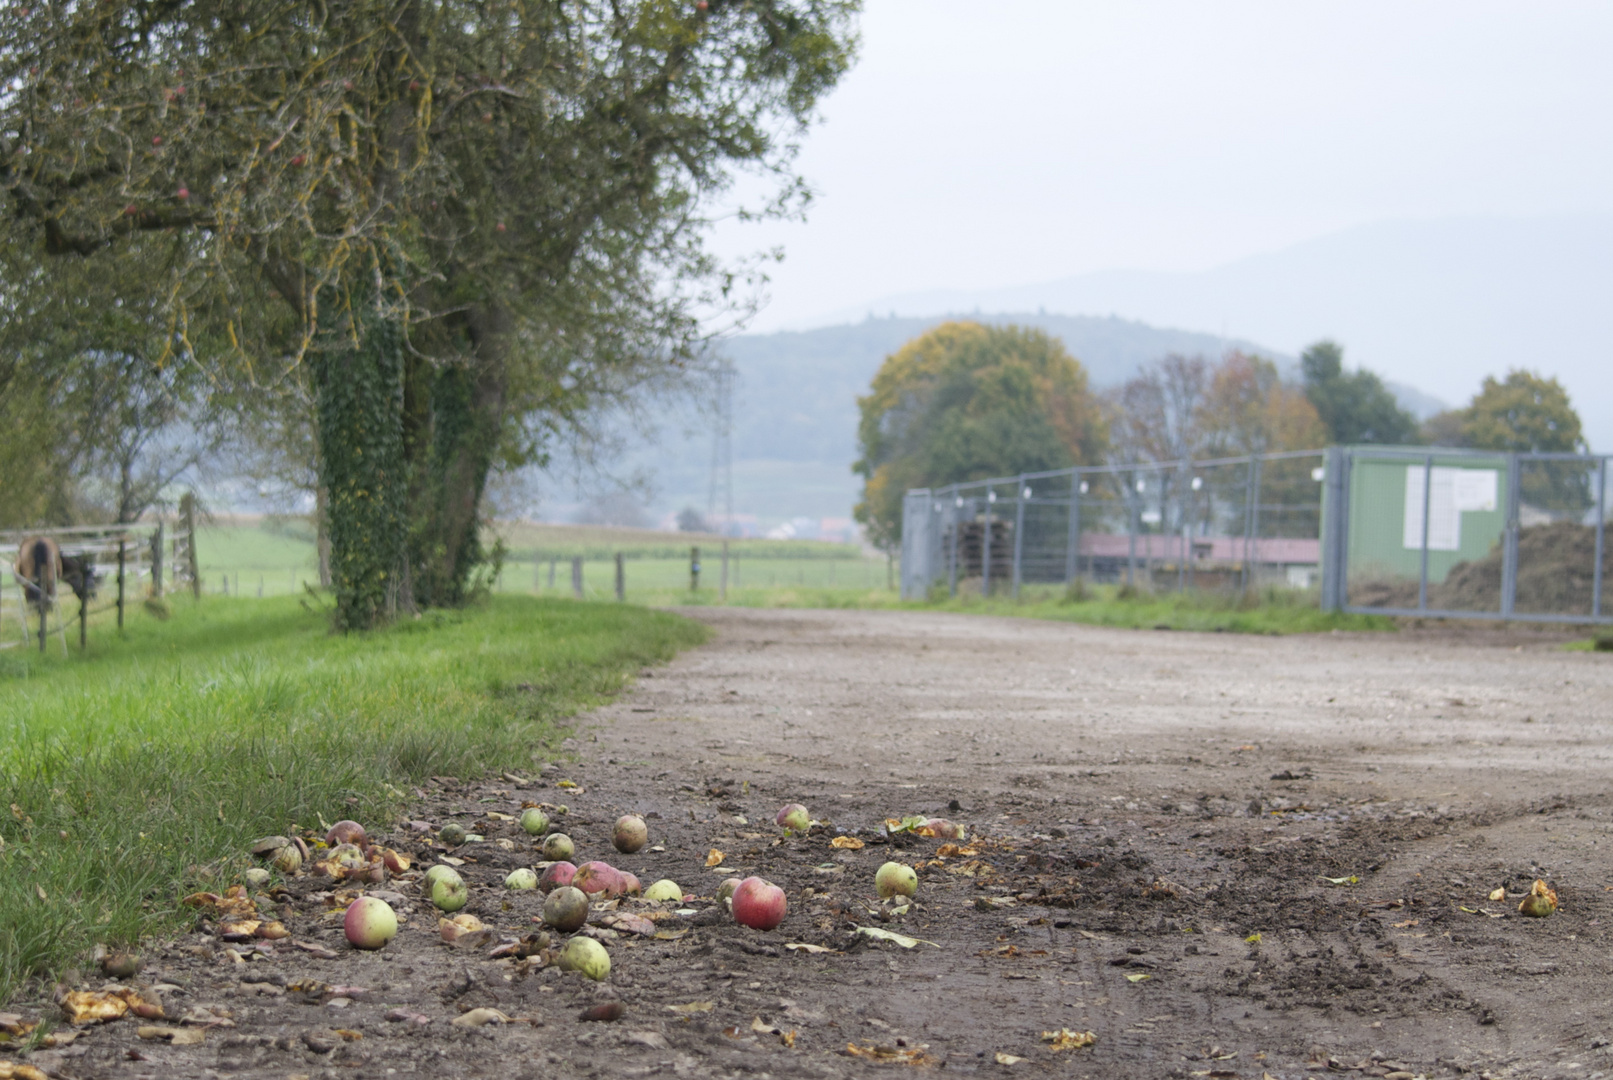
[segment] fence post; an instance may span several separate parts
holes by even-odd
[[[992,510],[995,499],[995,489],[988,483],[986,496],[982,550],[982,598],[989,598],[990,592],[991,564]]]
[[[580,600],[584,598],[583,579],[583,557],[574,555],[571,560],[571,585],[574,598]]]
[[[1603,587],[1604,538],[1606,513],[1607,459],[1603,458],[1599,461],[1597,473],[1597,484],[1595,550],[1595,559],[1593,577],[1593,590],[1592,617],[1598,621],[1601,617],[1601,602]]]
[[[181,499],[181,508],[186,554],[186,568],[189,574],[194,599],[200,600],[202,589],[196,544],[195,495],[188,491]]]
[[[699,587],[700,564],[699,559],[699,546],[692,546],[690,550],[690,592],[697,592]]]
[[[1138,535],[1138,511],[1137,488],[1141,482],[1133,472],[1130,476],[1126,488],[1126,494],[1128,513],[1128,556],[1126,576],[1126,586],[1134,586],[1136,557],[1136,547]]]
[[[1246,553],[1249,559],[1250,574],[1249,579],[1252,587],[1256,582],[1259,562],[1260,505],[1260,492],[1263,476],[1263,463],[1261,455],[1252,455],[1252,487],[1250,495],[1250,518],[1248,539],[1246,541]]]
[[[1504,526],[1501,598],[1501,615],[1508,618],[1514,613],[1518,560],[1518,540],[1521,499],[1519,484],[1521,477],[1520,461],[1518,453],[1510,453],[1507,459],[1507,512]]]
[[[1322,561],[1321,606],[1322,611],[1338,612],[1345,606],[1346,597],[1344,588],[1346,547],[1348,532],[1346,504],[1345,462],[1346,450],[1335,445],[1324,452],[1324,479],[1321,548]]]
[[[948,504],[948,516],[950,520],[948,572],[949,582],[949,595],[954,598],[957,594],[959,535],[961,524],[961,512],[962,500],[958,493],[958,486],[953,484]]]
[[[126,540],[120,537],[118,545],[117,594],[117,628],[121,632],[124,626],[125,592]]]
[[[1080,522],[1080,469],[1071,472],[1070,508],[1068,516],[1068,527],[1066,553],[1065,580],[1067,586],[1074,581],[1078,567],[1078,553]]]
[[[159,598],[163,596],[163,549],[165,529],[163,521],[159,519],[151,543],[153,591],[154,595]]]
[[[1020,475],[1016,480],[1016,511],[1013,553],[1011,594],[1013,599],[1018,600],[1022,578],[1022,559],[1026,488],[1024,475]]]
[[[625,601],[625,565],[623,552],[616,552],[615,557],[615,593],[617,601],[621,602]]]
[[[729,541],[725,538],[722,543],[721,554],[721,563],[719,589],[719,599],[720,603],[726,603],[726,598],[728,586],[729,564]],[[831,576],[832,574],[832,562],[831,564]]]
[[[87,650],[87,610],[89,595],[89,590],[86,583],[84,594],[80,596],[80,604],[78,616],[81,654]]]
[[[1425,468],[1423,501],[1418,610],[1427,610],[1428,563],[1429,559],[1429,529],[1431,514],[1431,499],[1433,456],[1431,453],[1425,456]]]

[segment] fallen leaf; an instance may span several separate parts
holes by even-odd
[[[927,1045],[909,1048],[899,1048],[890,1046],[873,1044],[862,1046],[848,1042],[845,1052],[850,1055],[884,1062],[917,1065],[929,1064],[931,1060],[925,1052]]]
[[[48,1075],[36,1066],[25,1064],[14,1064],[4,1061],[0,1061],[0,1080],[49,1080]]]
[[[1054,1051],[1061,1051],[1080,1048],[1090,1047],[1095,1044],[1096,1036],[1092,1031],[1083,1032],[1073,1031],[1067,1028],[1062,1028],[1057,1031],[1042,1031],[1042,1039],[1052,1044],[1049,1048]]]
[[[941,859],[953,857],[973,857],[980,855],[980,848],[973,846],[963,846],[953,843],[944,843],[937,848],[936,856]]]
[[[20,1014],[10,1013],[0,1013],[0,1031],[10,1036],[19,1037],[27,1035],[38,1026],[38,1021],[27,1021]]]
[[[333,1030],[336,1035],[349,1042],[362,1040],[364,1036],[361,1032],[355,1030],[338,1028]]]
[[[58,1002],[72,1024],[80,1026],[93,1023],[103,1023],[118,1019],[141,1007],[144,1012],[155,1012],[150,1018],[160,1018],[162,1014],[160,1004],[145,1001],[133,988],[123,988],[113,991],[76,991],[63,994]]]
[[[39,900],[48,902],[48,895],[41,885],[35,884],[35,890]]]
[[[1135,983],[1151,979],[1151,975],[1143,973],[1137,974],[1128,974],[1124,977],[1130,982]]]
[[[1005,1066],[1011,1066],[1025,1060],[1023,1057],[1003,1052],[999,1052],[994,1055],[994,1059],[997,1064]]]
[[[334,959],[338,957],[338,953],[322,945],[315,943],[297,941],[292,943],[297,947],[317,957],[325,959]]]
[[[889,941],[909,950],[919,944],[930,945],[937,948],[942,948],[939,944],[928,940],[909,937],[876,927],[857,927],[856,932],[860,934],[880,940]]]
[[[1420,919],[1412,919],[1392,924],[1393,928],[1402,929],[1414,927],[1420,924]]]
[[[658,931],[655,922],[645,917],[629,913],[618,912],[602,921],[601,925],[625,933],[631,933],[654,937]]]
[[[1324,878],[1328,883],[1336,885],[1351,885],[1358,884],[1360,880],[1358,876],[1351,876],[1336,878]]]
[[[513,816],[499,812],[493,811],[487,811],[483,816],[491,820],[504,821],[512,821],[516,819]]]
[[[221,1006],[197,1005],[184,1013],[179,1019],[178,1023],[204,1027],[235,1027],[231,1012]]]
[[[1477,909],[1459,905],[1459,910],[1466,913],[1478,914],[1482,912]]]
[[[423,1026],[428,1025],[431,1021],[430,1017],[402,1007],[393,1009],[386,1013],[384,1019],[389,1022],[408,1022]]]
[[[709,850],[704,864],[708,868],[719,866],[725,859],[725,853],[715,848]]]
[[[838,953],[839,951],[825,946],[807,943],[786,943],[784,947],[789,950],[804,952],[810,954],[821,954]]]
[[[652,1031],[625,1032],[624,1038],[626,1042],[645,1046],[653,1049],[662,1050],[669,1050],[669,1043],[660,1033]]]
[[[691,1014],[711,1011],[714,1007],[714,1002],[708,1001],[696,1001],[683,1004],[664,1006],[667,1010],[682,1014]]]
[[[144,1040],[153,1041],[159,1040],[168,1042],[172,1045],[199,1045],[205,1041],[205,1028],[182,1028],[159,1026],[142,1026],[136,1029],[137,1037]]]
[[[1256,944],[1260,944],[1262,940],[1261,932],[1255,932],[1244,939],[1245,943]]]
[[[861,850],[866,846],[864,841],[855,837],[849,836],[838,836],[832,839],[831,844],[832,848],[847,850]]]
[[[451,1025],[463,1027],[480,1027],[492,1023],[502,1024],[511,1022],[511,1018],[496,1009],[485,1007],[472,1009],[451,1020]]]
[[[557,782],[556,787],[564,789],[575,789],[579,786],[574,782],[568,779],[563,779]]]
[[[751,1031],[758,1033],[769,1034],[777,1034],[779,1030],[772,1025],[763,1022],[759,1016],[758,1016],[753,1018],[751,1026]]]
[[[1488,893],[1488,900],[1495,902],[1504,901],[1506,898],[1506,891],[1505,887],[1500,887]]]

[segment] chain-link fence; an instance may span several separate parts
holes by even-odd
[[[1613,501],[1607,456],[1508,454],[1406,447],[1337,447],[1322,451],[1078,468],[909,491],[904,504],[902,591],[904,598],[921,599],[936,591],[1018,595],[1023,585],[1083,581],[1127,584],[1154,591],[1189,589],[1244,591],[1266,584],[1317,590],[1320,605],[1328,610],[1582,623],[1613,621],[1606,596],[1613,558],[1604,539]]]
[[[1318,582],[1321,569],[1322,451],[1204,460],[1077,468],[910,491],[904,506],[902,595],[920,599],[939,586],[955,596],[960,591],[1017,593],[1027,584],[1085,581],[1127,584],[1148,589],[1246,589],[1273,582],[1304,589]]]

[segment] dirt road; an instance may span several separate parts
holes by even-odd
[[[549,766],[532,784],[439,782],[417,808],[421,819],[483,828],[489,842],[465,847],[473,910],[509,937],[529,932],[541,898],[500,889],[505,873],[535,858],[517,828],[496,816],[533,801],[566,802],[579,851],[708,898],[726,874],[758,873],[787,887],[791,915],[774,933],[737,928],[708,900],[690,899],[695,915],[660,914],[661,938],[600,928],[614,956],[611,980],[600,984],[437,942],[436,917],[410,884],[391,886],[409,925],[379,956],[346,951],[318,884],[300,881],[279,899],[294,935],[332,948],[329,960],[281,947],[264,963],[234,964],[203,934],[158,955],[148,978],[171,978],[188,1005],[217,999],[237,1024],[198,1047],[156,1047],[109,1027],[51,1057],[67,1075],[236,1075],[847,1076],[918,1063],[1002,1075],[1276,1077],[1323,1075],[1597,1077],[1613,1073],[1612,819],[1613,655],[1565,652],[1541,636],[1457,631],[1277,638],[1120,631],[1034,621],[930,614],[699,609],[717,631],[712,643],[644,676],[629,696],[580,720],[569,763]],[[888,858],[920,865],[918,901],[902,915],[878,909],[872,871]],[[971,827],[965,845],[879,832],[883,819],[914,814],[949,817]],[[618,858],[604,837],[620,811],[645,813],[660,850]],[[1562,908],[1546,920],[1519,917],[1517,903],[1538,876],[1556,887]],[[824,824],[805,837],[782,837],[771,816],[787,801],[803,801]],[[520,1022],[465,1029],[447,1019],[485,1005]],[[580,1023],[579,1009],[606,1000],[627,1006],[615,1024]],[[1057,1050],[1043,1036],[1063,1029],[1096,1037],[1091,1047]],[[859,925],[923,939],[911,949],[856,933]],[[305,977],[364,988],[350,996],[297,988]],[[830,846],[839,834],[863,841],[861,850]],[[421,1022],[386,1020],[401,1005]]]

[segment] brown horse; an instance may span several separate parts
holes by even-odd
[[[41,653],[45,649],[47,614],[55,599],[57,582],[63,575],[63,560],[58,544],[48,537],[36,537],[24,541],[20,544],[14,569],[23,589],[27,603],[35,607],[40,617],[39,640]]]

